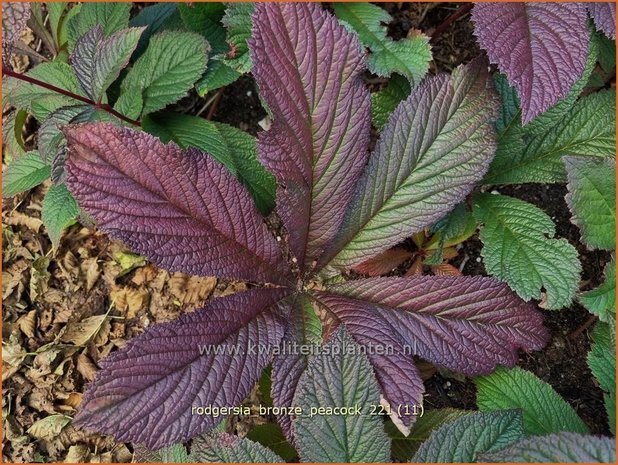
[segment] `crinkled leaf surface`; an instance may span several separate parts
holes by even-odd
[[[495,452],[483,454],[478,458],[484,462],[548,463],[616,463],[615,440],[611,438],[578,434],[569,432],[562,432],[543,436],[535,436],[527,438],[505,449]]]
[[[252,16],[254,12],[254,4],[250,2],[235,2],[233,3],[227,3],[224,15],[222,21],[227,31],[227,41],[231,49],[227,56],[224,59],[224,63],[241,74],[250,71],[252,63],[249,51],[248,41],[251,35],[252,25]]]
[[[616,131],[616,96],[615,89],[599,91],[580,99],[567,112],[563,113],[555,126],[548,124],[543,128],[543,132],[533,137],[521,139],[506,139],[500,143],[499,149],[496,158],[484,180],[485,184],[511,184],[536,182],[541,183],[566,182],[566,174],[561,158],[566,155],[606,157],[615,157]],[[513,132],[517,133],[517,128],[512,128]],[[543,115],[536,120],[542,119]]]
[[[513,366],[517,361],[517,348],[537,350],[543,347],[547,339],[541,316],[531,304],[524,303],[505,285],[491,278],[477,277],[432,277],[411,278],[375,278],[351,281],[316,293],[317,300],[338,317],[358,344],[369,346],[386,346],[392,354],[382,355],[376,351],[368,354],[385,397],[392,406],[421,404],[424,387],[411,355],[417,355],[437,365],[470,375],[491,372],[498,363]],[[413,421],[413,417],[407,416],[402,419],[407,426]]]
[[[475,25],[475,33],[482,48],[486,50],[491,62],[497,64],[501,71],[506,74],[511,84],[516,88],[522,103],[522,119],[525,124],[566,96],[571,87],[584,71],[589,41],[586,10],[583,4],[571,3],[534,3],[514,2],[512,3],[476,3],[472,11],[472,19]]]
[[[588,365],[592,373],[597,380],[600,388],[604,391],[604,400],[610,429],[615,435],[616,427],[616,353],[615,330],[615,322],[613,325],[602,323],[598,323],[594,328],[592,332],[592,343],[590,351],[587,358]]]
[[[383,275],[389,272],[403,263],[408,259],[412,257],[413,253],[405,249],[398,247],[389,249],[355,266],[353,270],[359,273],[374,277]]]
[[[177,12],[177,8],[176,3],[167,2],[155,3],[140,10],[141,11],[128,22],[131,27],[146,27],[142,34],[135,52],[137,56],[141,55],[145,49],[151,36],[164,26],[169,19]]]
[[[296,350],[286,350],[286,346],[293,347],[317,345],[321,342],[322,331],[321,323],[311,303],[307,297],[300,295],[291,305],[291,314],[282,343],[282,351],[274,356],[271,375],[272,382],[271,389],[271,395],[275,406],[292,407],[294,398],[299,381],[309,362],[309,357]],[[289,415],[281,415],[276,418],[287,438],[291,439],[293,435],[292,430],[292,422],[293,418]]]
[[[194,2],[190,3],[178,3],[177,7],[185,27],[191,31],[201,34],[208,42],[214,55],[228,51],[230,47],[226,44],[225,35],[225,30],[221,22],[224,12],[225,7],[223,3],[217,2]]]
[[[183,148],[195,147],[210,154],[218,161],[226,166],[241,182],[251,193],[259,210],[264,214],[268,214],[274,207],[276,185],[273,175],[264,168],[257,159],[255,138],[249,134],[231,126],[221,123],[209,121],[203,118],[170,112],[161,114],[144,117],[143,128],[150,133],[158,136],[163,142],[174,141]]]
[[[482,411],[491,411],[509,409],[521,409],[523,414],[524,432],[529,435],[544,434],[565,431],[588,433],[588,428],[568,403],[561,398],[551,386],[537,377],[532,373],[517,367],[510,369],[499,367],[493,374],[475,379],[477,387],[477,406]]]
[[[30,4],[27,2],[2,2],[2,58],[3,66],[9,67],[10,56],[12,45],[19,40],[21,32],[25,28],[31,12]]]
[[[192,413],[192,407],[222,406],[237,406],[244,400],[258,380],[262,370],[269,362],[270,356],[265,350],[250,350],[250,344],[270,350],[282,340],[284,324],[276,303],[289,292],[281,289],[255,289],[215,300],[204,308],[182,316],[174,321],[152,327],[142,335],[129,341],[122,349],[113,353],[101,362],[101,368],[84,396],[75,423],[100,432],[114,435],[118,441],[144,443],[147,447],[154,449],[187,440],[216,425],[223,418]]]
[[[156,451],[153,451],[141,445],[134,445],[134,461],[140,463],[192,463],[193,461],[189,456],[185,447],[183,444],[174,444],[174,445],[160,449]]]
[[[256,4],[253,19],[253,35],[250,42],[254,73],[262,97],[272,113],[273,123],[270,129],[258,135],[258,155],[263,164],[274,174],[280,185],[277,195],[277,210],[289,235],[289,243],[302,271],[310,267],[332,240],[366,161],[370,127],[370,97],[360,75],[364,69],[363,58],[358,40],[317,4],[261,4]]]
[[[483,176],[495,152],[495,136],[494,121],[497,116],[499,102],[485,62],[476,59],[471,64],[457,68],[451,76],[441,75],[429,78],[413,90],[412,95],[400,105],[391,116],[360,180],[337,239],[329,250],[330,257],[339,252],[331,262],[334,267],[347,268],[387,249],[438,220],[463,199]]]
[[[51,186],[44,198],[42,203],[41,218],[47,230],[47,232],[54,246],[58,246],[62,233],[66,227],[74,223],[79,213],[79,209],[75,200],[67,189],[65,185],[58,185],[56,186]]]
[[[604,33],[608,37],[615,40],[616,38],[616,4],[613,2],[590,2],[585,4],[594,21],[596,28]]]
[[[129,60],[137,45],[144,28],[133,28],[123,29],[114,33],[110,37],[105,38],[102,26],[98,25],[78,39],[71,56],[71,62],[78,81],[88,97],[97,102],[103,98],[107,89],[118,77],[122,69],[127,66]]]
[[[412,86],[417,85],[427,73],[432,56],[428,37],[418,31],[413,31],[409,37],[394,42],[387,34],[387,25],[393,20],[386,10],[379,6],[368,3],[340,3],[334,2],[333,6],[335,13],[339,19],[350,26],[358,35],[363,45],[371,51],[367,60],[368,67],[371,72],[380,76],[389,76],[393,73],[398,73],[406,77]]]
[[[69,123],[79,115],[90,111],[91,105],[71,105],[62,107],[51,113],[49,115],[42,124],[38,132],[39,143],[38,143],[41,156],[46,163],[50,163],[53,160],[61,146],[65,143],[65,138],[61,131],[61,127]]]
[[[269,449],[258,443],[248,439],[225,433],[213,433],[197,438],[192,444],[190,457],[197,463],[281,463],[285,461]]]
[[[615,321],[616,305],[616,258],[614,253],[610,262],[606,266],[604,270],[604,281],[600,286],[592,290],[580,294],[579,299],[582,304],[592,313],[598,316],[601,321],[607,323]]]
[[[509,196],[488,194],[475,195],[473,213],[478,222],[483,225],[479,236],[484,245],[481,252],[487,272],[505,282],[525,300],[533,298],[543,300],[542,307],[550,309],[562,308],[570,303],[578,288],[581,269],[577,251],[567,240],[554,238],[555,225],[549,216],[532,204]]]
[[[280,457],[286,462],[297,461],[298,453],[286,438],[280,426],[274,423],[265,423],[265,424],[253,426],[247,434],[246,438],[256,442],[264,446],[269,449]]]
[[[373,124],[377,129],[381,131],[388,120],[391,114],[399,104],[402,101],[409,96],[411,89],[409,82],[405,77],[395,73],[390,79],[386,87],[376,92],[372,93],[371,98],[372,104],[371,111]]]
[[[312,358],[307,369],[299,382],[294,404],[302,408],[305,414],[294,421],[294,428],[297,447],[302,461],[311,462],[386,462],[390,460],[390,441],[384,432],[382,420],[378,415],[371,415],[371,406],[380,404],[380,393],[367,357],[360,352],[351,350],[357,345],[341,327],[324,347],[324,352]],[[311,408],[339,408],[357,406],[361,409],[361,413],[346,415],[315,415],[312,419],[309,414]]]
[[[107,123],[95,123],[65,128],[64,133],[69,142],[70,154],[67,163],[67,185],[83,209],[97,221],[100,228],[159,265],[169,270],[202,275],[226,276],[253,281],[287,284],[288,266],[283,259],[276,242],[267,229],[249,194],[230,172],[210,156],[196,149],[182,150],[174,144],[165,145],[153,136],[130,129],[119,128]]]
[[[86,2],[81,5],[78,13],[69,20],[67,25],[68,37],[68,48],[71,53],[75,45],[79,38],[99,24],[103,29],[104,35],[109,36],[113,33],[128,26],[130,11],[132,6],[130,3],[118,2]]]
[[[591,157],[564,157],[563,161],[566,169],[568,179],[566,200],[572,215],[572,222],[580,228],[583,242],[588,246],[594,249],[600,249],[611,250],[615,249],[616,239],[616,159],[598,159]]]
[[[523,438],[524,436],[521,413],[517,410],[506,410],[495,412],[485,413],[479,412],[466,415],[435,430],[427,440],[421,446],[411,462],[416,463],[446,463],[465,462],[469,463],[477,461],[478,454],[503,448]]]
[[[205,40],[198,34],[190,32],[176,31],[165,31],[154,35],[150,40],[149,46],[136,62],[121,83],[121,96],[116,104],[115,108],[125,115],[135,118],[161,109],[185,96],[189,90],[205,71],[209,46]],[[138,94],[141,98],[141,109],[136,111],[132,104],[135,97],[131,94]]]
[[[50,167],[44,163],[38,151],[30,151],[14,159],[8,166],[4,168],[2,176],[2,193],[3,197],[10,197],[22,192],[26,191],[40,184],[50,177]]]

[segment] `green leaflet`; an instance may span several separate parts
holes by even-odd
[[[43,162],[38,151],[30,151],[13,160],[11,164],[4,169],[2,179],[2,193],[3,197],[11,197],[19,193],[24,192],[40,184],[50,177],[50,167]]]
[[[433,225],[430,231],[433,236],[425,247],[428,250],[436,251],[422,262],[429,265],[439,265],[442,261],[443,248],[453,246],[462,243],[476,232],[476,222],[471,212],[467,210],[464,203],[459,203],[450,213]]]
[[[54,247],[58,246],[60,239],[65,228],[74,223],[79,213],[79,209],[76,201],[68,190],[64,184],[51,186],[44,198],[42,205],[41,218]]]
[[[369,70],[380,76],[390,76],[392,72],[398,73],[406,77],[412,86],[418,84],[428,71],[430,61],[432,57],[428,37],[419,32],[414,32],[411,37],[397,41],[394,41],[388,37],[385,25],[391,22],[392,18],[383,8],[367,3],[334,3],[333,7],[336,15],[345,24],[350,26],[358,35],[362,44],[371,50],[367,63]]]
[[[146,27],[140,38],[139,42],[133,57],[134,59],[141,55],[146,48],[149,40],[152,35],[162,28],[171,17],[177,13],[177,8],[175,3],[162,2],[164,3],[155,3],[142,9],[138,14],[129,21],[130,27]]]
[[[409,436],[404,436],[394,424],[389,420],[385,425],[385,430],[392,441],[392,453],[394,460],[402,462],[409,462],[412,457],[424,441],[427,440],[433,431],[445,424],[450,423],[463,416],[470,414],[470,411],[448,408],[428,410],[421,416],[418,416],[416,420],[412,425]]]
[[[614,253],[611,261],[606,266],[604,270],[604,282],[597,288],[580,294],[579,301],[592,313],[598,316],[600,321],[607,323],[615,324],[616,314],[616,258]]]
[[[63,14],[69,2],[47,2],[46,6],[49,17],[49,24],[55,44],[59,46],[63,45],[59,43],[59,34],[58,34],[64,20]]]
[[[207,70],[202,77],[196,82],[195,87],[198,94],[203,98],[207,93],[230,84],[237,80],[241,75],[240,73],[218,59],[213,59],[209,61]]]
[[[542,307],[550,309],[562,308],[570,303],[578,288],[581,268],[577,251],[566,239],[554,239],[555,226],[550,217],[534,205],[518,199],[502,195],[480,194],[474,197],[473,213],[478,223],[485,225],[480,232],[480,238],[484,245],[481,253],[488,273],[505,282],[526,301],[532,298],[542,300]],[[542,293],[543,288],[547,291],[544,297]]]
[[[580,228],[583,241],[589,248],[611,250],[615,249],[616,233],[616,159],[596,159],[592,157],[569,157],[563,158],[568,180],[566,201],[572,214],[572,222]]]
[[[208,50],[208,45],[200,35],[191,32],[171,31],[164,31],[153,36],[146,50],[133,66],[121,84],[121,95],[115,107],[121,113],[135,117],[139,99],[143,99],[139,115],[145,115],[161,109],[183,97],[203,73],[206,68],[206,61]]]
[[[225,166],[248,188],[261,212],[265,214],[271,211],[274,205],[276,186],[274,178],[259,162],[256,155],[255,140],[252,136],[240,130],[222,123],[211,122],[202,118],[174,113],[169,113],[145,118],[142,125],[146,131],[157,136],[164,142],[174,141],[184,148],[191,146],[198,148],[208,153]]]
[[[230,55],[224,58],[224,62],[233,69],[242,74],[250,71],[252,64],[247,41],[251,37],[252,20],[251,18],[255,8],[253,3],[247,3],[243,2],[237,3],[226,3],[226,10],[222,21],[227,30],[227,42],[231,45]]]
[[[371,405],[380,405],[380,391],[374,376],[372,368],[366,356],[360,352],[348,350],[356,343],[341,327],[323,347],[323,352],[311,359],[308,367],[299,381],[293,405],[302,407],[304,414],[296,418],[294,425],[297,447],[302,461],[311,462],[386,462],[390,460],[390,442],[383,429],[383,421],[378,415],[371,415]],[[361,408],[361,414],[347,415],[338,415],[334,414],[308,416],[312,408],[356,407]]]
[[[283,459],[270,450],[258,443],[245,438],[234,436],[224,433],[212,433],[197,438],[193,442],[190,457],[193,462],[202,463],[279,463],[284,462]]]
[[[79,12],[69,20],[67,27],[69,51],[72,52],[77,40],[88,31],[97,25],[101,26],[106,37],[119,30],[128,26],[130,12],[132,5],[131,3],[105,2],[82,3]]]
[[[50,113],[63,106],[81,104],[81,102],[36,85],[6,77],[9,87],[4,96],[5,101],[3,105],[12,105],[19,109],[28,110],[39,122],[43,122]],[[25,74],[29,76],[76,94],[83,95],[72,68],[66,63],[54,61],[40,64]],[[5,85],[3,81],[3,90]]]
[[[229,51],[229,46],[226,42],[225,30],[221,22],[225,8],[223,4],[218,2],[208,2],[206,3],[194,3],[190,4],[182,3],[178,3],[177,6],[181,18],[188,30],[201,34],[207,41],[211,48],[210,52],[215,55]]]
[[[537,377],[532,373],[517,367],[510,369],[500,367],[492,374],[487,376],[474,378],[477,386],[477,405],[480,410],[486,412],[508,409],[522,409],[524,432],[528,435],[538,435],[564,431],[587,433],[588,429],[572,407],[558,395],[552,387]]]
[[[479,461],[491,463],[498,462],[523,463],[616,463],[615,440],[605,437],[578,434],[567,432],[562,432],[545,436],[535,436],[527,438],[505,449],[495,452],[483,454],[479,457]]]
[[[599,383],[600,388],[605,392],[604,398],[610,429],[615,436],[616,430],[616,353],[615,334],[611,334],[616,328],[604,323],[597,323],[592,333],[592,342],[591,349],[587,357],[588,365],[592,373]]]
[[[413,463],[421,463],[436,462],[440,463],[467,462],[475,462],[479,453],[498,450],[518,441],[524,437],[521,412],[517,410],[508,410],[485,413],[479,412],[466,415],[442,426],[435,430],[427,440],[421,446],[412,460]]]
[[[616,122],[615,89],[601,91],[582,98],[563,116],[559,124],[539,135],[527,138],[524,131],[515,125],[507,133],[500,136],[499,149],[487,175],[483,181],[487,184],[507,184],[537,182],[564,182],[566,178],[561,157],[567,155],[574,155],[604,157],[615,157],[615,126]]]
[[[25,153],[24,144],[22,133],[27,114],[24,110],[10,112],[5,118],[2,125],[2,134],[3,150],[2,152],[4,163],[10,164],[13,159],[17,158]]]
[[[372,121],[375,127],[381,132],[388,119],[391,114],[400,102],[407,98],[410,93],[411,89],[409,82],[404,76],[395,73],[390,79],[386,87],[378,92],[372,93],[371,98],[372,105],[371,108]]]
[[[279,425],[272,423],[267,423],[262,425],[258,425],[252,428],[247,435],[246,438],[256,442],[271,450],[285,461],[288,462],[293,461],[298,455],[293,446],[287,441],[281,428]]]

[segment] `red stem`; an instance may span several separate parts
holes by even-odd
[[[109,104],[101,104],[87,98],[47,83],[23,74],[15,72],[7,68],[3,67],[2,70],[2,74],[8,76],[39,86],[82,102],[103,110],[115,116],[124,121],[137,126],[141,126],[140,122],[126,117],[112,108]]]
[[[430,39],[433,41],[438,37],[449,27],[456,21],[469,12],[473,8],[473,3],[465,3],[462,5],[442,23],[435,29]]]

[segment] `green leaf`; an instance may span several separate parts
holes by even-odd
[[[352,28],[358,35],[363,45],[371,50],[367,63],[369,70],[380,76],[389,76],[394,72],[405,76],[412,86],[418,84],[428,71],[430,62],[432,58],[428,37],[418,31],[413,31],[411,37],[394,42],[387,34],[387,26],[392,20],[389,14],[381,7],[368,3],[333,3],[333,7],[337,17]]]
[[[287,462],[292,461],[296,458],[298,454],[294,448],[286,439],[281,428],[277,425],[272,423],[267,423],[262,425],[257,425],[250,430],[246,437],[249,439],[261,444],[265,447],[271,450]]]
[[[392,113],[400,102],[407,98],[410,93],[411,89],[409,82],[404,76],[395,73],[390,79],[386,87],[380,91],[376,92],[371,95],[372,107],[371,106],[372,122],[376,128],[381,131]]]
[[[28,110],[39,122],[43,122],[50,113],[63,106],[74,105],[83,103],[72,98],[42,87],[12,78],[6,78],[9,83],[9,90],[3,95],[6,100],[3,104],[10,104],[19,109]],[[76,94],[83,95],[73,70],[68,64],[54,61],[43,63],[30,70],[26,75]]]
[[[194,461],[189,455],[184,445],[182,444],[174,444],[174,445],[154,451],[148,449],[142,445],[135,445],[135,460],[140,463],[190,463]]]
[[[402,462],[409,462],[411,458],[416,452],[423,442],[428,439],[433,431],[446,423],[450,423],[463,416],[470,414],[470,411],[447,408],[442,409],[428,410],[422,415],[417,417],[411,428],[409,435],[405,436],[401,433],[395,424],[390,421],[386,422],[385,429],[392,441],[392,453],[394,460]]]
[[[222,22],[227,30],[227,41],[231,48],[228,56],[223,57],[224,63],[242,75],[250,71],[252,64],[247,41],[251,37],[252,21],[252,15],[254,11],[254,4],[246,2],[227,3],[225,13],[223,17]]]
[[[488,273],[505,282],[526,301],[532,298],[542,300],[541,307],[551,309],[562,308],[570,303],[578,288],[581,269],[577,251],[566,239],[554,239],[555,226],[550,217],[534,205],[518,199],[502,195],[480,194],[474,197],[473,213],[477,221],[485,226],[481,229],[480,238],[484,245],[481,253]]]
[[[145,118],[142,125],[146,131],[157,136],[164,142],[174,141],[184,149],[190,146],[198,148],[208,153],[225,166],[248,188],[261,212],[265,214],[271,211],[274,206],[276,184],[273,176],[261,165],[257,159],[254,137],[240,130],[228,125],[209,121],[202,118],[170,112]]]
[[[502,135],[499,144],[499,149],[487,175],[483,181],[487,184],[544,183],[564,182],[566,177],[561,158],[566,155],[574,155],[604,157],[615,157],[616,94],[615,89],[601,91],[582,98],[566,113],[562,115],[560,123],[541,134],[519,142],[512,134],[523,136],[516,126],[507,133],[508,137]]]
[[[283,462],[282,458],[278,456],[273,452],[260,444],[249,439],[231,435],[224,433],[213,433],[199,437],[193,441],[192,450],[190,456],[193,462],[204,463],[279,463]]]
[[[141,55],[146,48],[150,37],[164,26],[170,17],[177,13],[177,8],[175,3],[162,2],[164,3],[156,3],[150,6],[144,8],[133,18],[129,22],[130,27],[146,27],[139,40],[133,59],[135,59]]]
[[[448,214],[434,225],[431,229],[432,237],[424,247],[428,251],[434,250],[435,252],[424,260],[424,263],[430,265],[439,265],[442,261],[442,252],[444,247],[450,247],[462,243],[476,232],[476,222],[471,212],[467,211],[464,203],[460,203]]]
[[[224,13],[225,7],[222,3],[216,2],[205,2],[188,4],[184,3],[178,3],[177,7],[183,22],[188,30],[198,33],[205,37],[210,45],[212,54],[215,55],[226,52],[230,49],[226,41],[225,30],[221,22]]]
[[[128,26],[130,12],[132,5],[130,2],[90,2],[82,4],[79,12],[69,20],[67,27],[69,51],[72,52],[77,40],[88,31],[97,25],[101,26],[106,37],[119,30]]]
[[[616,402],[616,350],[615,337],[609,324],[603,323],[598,323],[592,332],[592,341],[591,349],[587,357],[588,365],[592,373],[597,380],[601,389],[604,391],[604,398],[610,429],[615,436],[616,430],[616,414],[615,410]]]
[[[534,436],[523,440],[505,449],[495,452],[483,454],[479,457],[480,461],[487,462],[532,463],[616,463],[615,444],[613,439],[602,437],[584,435],[566,432],[544,436]]]
[[[522,409],[524,432],[529,435],[544,434],[565,431],[587,433],[588,429],[572,407],[558,395],[550,385],[540,379],[532,373],[517,367],[510,369],[499,367],[494,373],[488,376],[474,378],[477,386],[477,403],[479,410],[486,412],[509,409]]]
[[[616,159],[598,159],[591,157],[573,157],[569,156],[563,158],[568,180],[566,200],[572,215],[572,222],[578,226],[582,234],[582,240],[589,248],[611,250],[615,249],[616,235]]]
[[[143,100],[141,115],[145,115],[161,109],[185,96],[188,91],[203,73],[206,68],[208,45],[200,35],[191,32],[171,31],[166,31],[154,35],[151,39],[148,47],[141,57],[135,63],[121,84],[121,94],[139,94]],[[136,99],[131,97],[132,103]],[[122,106],[117,108],[126,108]]]
[[[12,160],[21,156],[25,153],[24,144],[22,133],[27,114],[24,110],[10,112],[4,119],[2,126],[2,137],[3,149],[2,154],[4,163],[10,164]]]
[[[236,81],[241,75],[240,73],[218,59],[213,59],[208,62],[208,66],[203,76],[196,82],[195,87],[199,96],[204,97],[207,93],[228,85]]]
[[[412,461],[417,463],[438,462],[452,463],[457,462],[476,462],[479,453],[487,452],[501,449],[519,440],[524,438],[521,412],[516,409],[496,412],[484,413],[479,412],[466,415],[436,429],[420,447]]]
[[[601,321],[606,323],[615,322],[616,304],[616,258],[614,253],[610,262],[606,266],[604,270],[604,282],[598,287],[590,291],[582,293],[579,297],[580,302],[592,313],[598,316]]]
[[[43,162],[38,151],[30,151],[15,159],[4,169],[2,179],[2,193],[3,197],[11,197],[19,193],[24,192],[40,184],[51,176],[50,167]]]
[[[310,360],[308,367],[299,381],[293,405],[301,407],[304,414],[296,418],[294,425],[297,446],[302,461],[311,462],[390,462],[390,441],[384,432],[382,419],[376,415],[371,415],[371,405],[380,406],[380,391],[368,359],[358,348],[353,340],[341,327],[323,347],[321,353]],[[334,412],[333,408],[350,408],[352,413]],[[361,410],[353,413],[356,407]],[[314,417],[309,415],[315,411]]]
[[[54,247],[58,246],[63,232],[65,228],[75,223],[76,218],[79,214],[79,209],[76,201],[68,190],[64,184],[51,186],[44,198],[42,205],[41,218]]]
[[[69,2],[47,2],[46,6],[49,17],[49,26],[51,30],[54,41],[58,49],[59,49],[62,44],[59,41],[59,37],[58,33],[64,19],[63,14]]]

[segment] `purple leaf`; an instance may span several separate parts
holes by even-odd
[[[586,4],[589,12],[595,24],[596,28],[604,33],[608,37],[615,40],[616,38],[616,4],[613,2],[591,2]]]
[[[205,307],[171,322],[155,326],[140,336],[131,340],[120,350],[111,354],[101,362],[101,369],[85,394],[75,422],[102,433],[113,434],[118,441],[143,443],[152,449],[187,440],[216,425],[222,418],[200,413],[199,407],[235,407],[243,401],[257,382],[262,370],[269,362],[271,349],[280,343],[284,330],[284,315],[277,303],[290,292],[282,289],[256,289],[217,299]]]
[[[485,60],[478,59],[454,70],[451,76],[443,74],[426,79],[394,112],[385,127],[362,177],[358,180],[355,192],[339,234],[325,255],[318,269],[330,259],[331,265],[340,269],[356,265],[395,245],[411,235],[435,223],[466,197],[487,170],[496,150],[496,135],[494,123],[498,113],[499,101]]]
[[[2,58],[3,66],[9,67],[10,55],[13,44],[19,40],[21,33],[25,27],[31,13],[31,8],[29,2],[2,2]]]
[[[367,158],[367,148],[370,132],[370,97],[360,75],[364,70],[364,55],[356,36],[349,32],[317,4],[261,4],[257,4],[253,20],[253,35],[250,46],[254,67],[253,72],[262,96],[273,115],[273,127],[258,135],[258,153],[261,160],[276,177],[281,186],[277,192],[278,211],[289,234],[290,246],[299,263],[301,271],[309,268],[336,234],[344,212]]]
[[[510,84],[517,89],[521,102],[523,123],[527,123],[565,97],[578,78],[582,75],[586,63],[589,41],[589,34],[584,4],[572,3],[537,3],[510,2],[506,3],[476,3],[472,11],[472,18],[475,24],[475,33],[482,48],[486,50],[491,62],[497,64],[500,70],[505,73]]]
[[[387,400],[392,406],[418,404],[422,401],[423,384],[412,360],[412,355],[417,355],[435,364],[469,375],[489,374],[497,364],[512,366],[517,362],[517,349],[538,350],[544,346],[548,336],[542,324],[542,318],[533,305],[522,301],[505,285],[491,278],[473,277],[428,276],[416,278],[375,278],[352,281],[316,293],[318,300],[336,315],[359,344],[388,347],[395,355],[381,356],[368,354]],[[404,424],[410,425],[412,418],[403,418]]]
[[[103,123],[69,126],[63,131],[69,143],[70,154],[67,163],[67,185],[83,209],[97,221],[100,228],[157,264],[169,270],[201,275],[211,275],[279,284],[288,284],[289,268],[283,259],[276,242],[267,229],[250,195],[232,174],[210,156],[196,149],[181,150],[175,143],[164,145],[156,138],[144,133]]]

